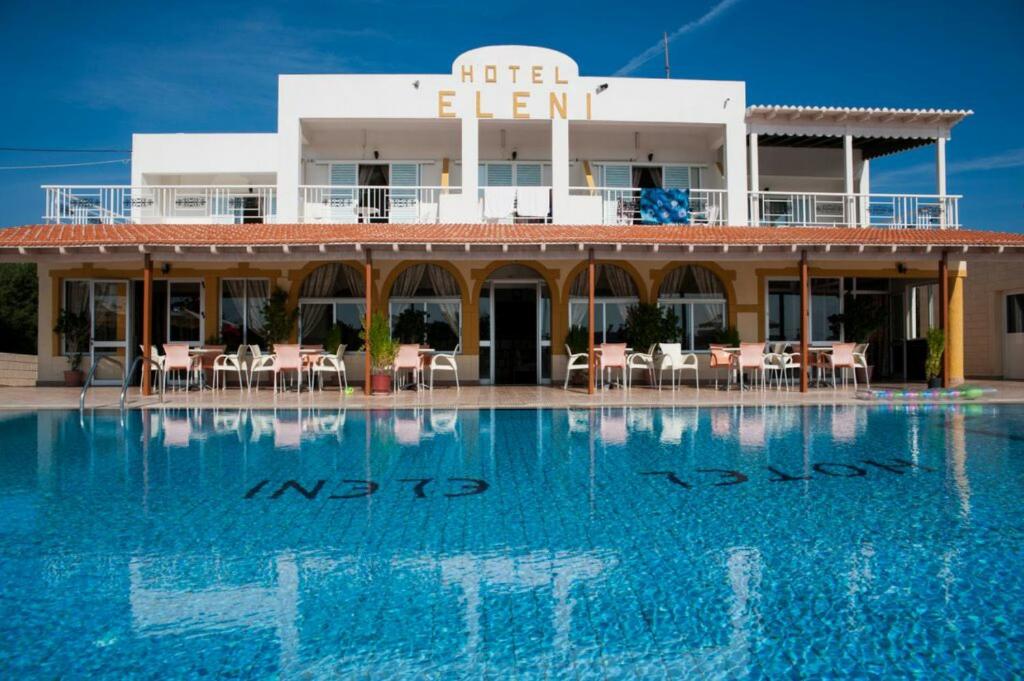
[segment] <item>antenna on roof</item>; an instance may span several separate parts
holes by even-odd
[[[670,74],[669,46],[669,45],[667,32],[664,32],[663,35],[664,52],[665,60],[665,76],[667,79],[671,77]]]

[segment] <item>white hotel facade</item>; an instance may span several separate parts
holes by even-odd
[[[565,338],[571,327],[591,325],[587,301],[595,296],[595,342],[620,338],[626,307],[638,301],[675,306],[682,345],[702,354],[722,328],[735,327],[743,340],[799,341],[805,327],[810,345],[842,340],[844,331],[828,321],[854,295],[884,296],[892,319],[871,353],[879,375],[915,378],[921,339],[930,325],[947,328],[947,382],[964,378],[963,297],[969,262],[1019,259],[1024,248],[1020,235],[960,229],[959,196],[948,192],[944,154],[953,130],[971,111],[748,105],[744,82],[582,76],[571,57],[545,48],[496,45],[458,55],[450,73],[401,75],[280,75],[277,131],[260,134],[135,134],[129,187],[46,186],[43,224],[1,231],[0,257],[40,263],[40,383],[58,381],[66,365],[61,339],[51,332],[56,311],[70,304],[91,314],[96,352],[137,354],[148,304],[153,342],[261,342],[260,306],[271,290],[280,286],[300,312],[295,336],[308,343],[321,342],[332,323],[344,327],[350,377],[363,376],[363,357],[353,337],[367,308],[388,310],[393,318],[411,306],[427,313],[429,344],[457,347],[464,382],[525,383],[560,381],[566,360]],[[935,148],[935,188],[933,194],[880,194],[871,190],[871,160],[926,145]],[[659,218],[643,207],[665,197],[688,201],[686,214]],[[155,281],[147,300],[142,293],[146,269]]]

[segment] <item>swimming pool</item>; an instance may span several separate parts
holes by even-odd
[[[912,410],[894,407],[432,411],[180,411],[116,412],[0,414],[0,665],[7,677],[347,676],[642,677],[835,676],[1008,676],[1024,664],[1024,406],[973,405],[967,410]]]

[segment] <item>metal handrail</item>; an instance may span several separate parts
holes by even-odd
[[[153,357],[147,358],[143,355],[139,355],[135,360],[127,373],[123,382],[119,403],[121,411],[125,410],[126,396],[131,383],[131,379],[139,365],[144,361],[148,361],[153,368],[160,369],[159,363]],[[161,403],[164,398],[164,387],[163,382],[160,382],[159,389],[159,394]]]
[[[92,362],[89,373],[83,385],[80,395],[80,412],[84,412],[87,391],[91,387],[97,369],[103,361],[109,361],[119,366],[124,370],[124,364],[117,358],[107,355],[101,355]],[[95,359],[95,354],[92,355]]]

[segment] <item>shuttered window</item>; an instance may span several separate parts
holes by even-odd
[[[542,185],[542,168],[540,164],[519,164],[516,168],[516,185],[534,187]]]
[[[395,222],[414,222],[418,216],[417,197],[417,192],[416,188],[419,184],[419,165],[412,163],[392,163],[390,169],[390,221]]]
[[[604,165],[602,168],[601,186],[613,188],[629,188],[632,184],[632,175],[630,165]]]

